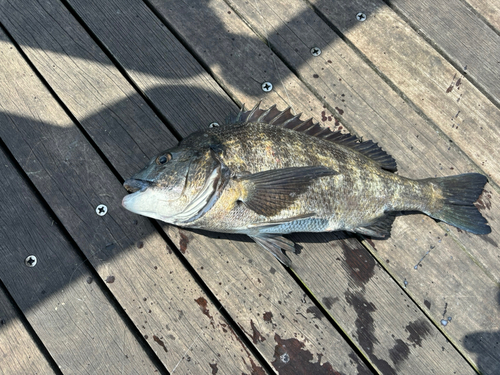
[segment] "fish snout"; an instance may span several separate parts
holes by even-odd
[[[150,186],[150,182],[131,178],[132,179],[128,179],[122,184],[129,193],[134,193],[138,191],[143,191]]]

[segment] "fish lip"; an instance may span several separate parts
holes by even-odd
[[[126,190],[130,193],[135,193],[139,191],[141,192],[145,190],[151,185],[150,181],[132,178],[126,180],[123,184]]]

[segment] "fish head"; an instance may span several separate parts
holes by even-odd
[[[122,205],[129,211],[145,216],[157,219],[173,224],[181,224],[199,213],[207,202],[207,198],[213,193],[214,186],[213,182],[218,176],[218,163],[211,155],[209,145],[192,144],[183,141],[178,146],[163,152],[151,159],[147,166],[124,182],[124,186],[130,194],[123,198]]]

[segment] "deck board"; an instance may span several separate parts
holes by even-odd
[[[121,199],[125,191],[119,182],[87,140],[34,74],[14,48],[2,42],[3,57],[10,52],[11,60],[2,60],[2,81],[16,82],[18,88],[2,85],[2,107],[7,126],[1,127],[0,135],[13,155],[39,191],[109,289],[167,369],[175,369],[183,373],[203,373],[216,364],[221,372],[231,373],[261,368],[258,361],[234,332],[224,329],[225,319],[212,305],[210,298],[196,282],[148,220],[129,213],[121,208]],[[204,310],[200,309],[197,300],[206,301],[206,307],[220,325],[213,327],[206,325]],[[99,203],[107,204],[108,213],[100,218],[95,211]],[[13,114],[21,109],[31,117],[20,117]],[[120,361],[113,361],[112,366],[120,366]]]
[[[500,4],[498,1],[478,0],[468,0],[467,4],[475,11],[478,16],[486,20],[486,21],[498,35],[500,32],[500,17],[497,16],[500,12]]]
[[[336,368],[341,368],[342,371],[351,372],[350,367],[363,369],[363,364],[359,360],[353,365],[345,363],[345,358],[350,355],[356,358],[355,354],[351,352],[349,346],[345,344],[338,334],[328,322],[317,324],[318,328],[306,325],[297,334],[305,343],[304,352],[312,351],[313,353],[317,352],[321,357],[323,362],[328,362]],[[264,337],[271,337],[266,343],[262,339],[262,344],[257,346],[262,352],[266,359],[270,362],[274,361],[276,344],[275,339],[275,335],[284,339],[289,339],[289,336],[295,337],[295,324],[294,319],[288,319],[283,321],[279,321],[274,324],[268,324],[261,328],[259,332]],[[273,310],[272,306],[267,306],[269,301],[273,301],[277,298],[262,298],[253,301],[253,311],[246,314],[241,314],[239,305],[231,306],[228,301],[227,305],[233,308],[228,310],[237,321],[240,326],[245,328],[249,338],[253,339],[254,331],[254,325],[258,321],[262,321],[262,313]],[[291,297],[288,297],[289,312],[283,315],[292,316],[297,309],[304,309],[313,308],[314,304],[310,301],[305,301],[300,293],[300,289],[292,284]],[[207,253],[210,244],[204,243],[205,257],[216,263],[211,268],[215,274],[211,277],[207,277],[209,280],[216,279],[218,270],[224,269],[227,261],[220,259],[213,253]],[[263,261],[269,263],[268,267],[263,265],[259,268],[266,269],[271,269],[273,264],[279,271],[282,279],[278,282],[285,285],[289,277],[279,264],[277,264],[275,259],[268,257],[263,257]],[[234,284],[242,295],[238,300],[251,299],[245,295],[255,296],[261,291],[259,287],[252,288],[249,286]],[[226,286],[211,282],[210,286],[217,294],[221,300],[226,299],[234,299],[233,295],[229,295],[225,293]],[[312,345],[314,336],[317,329],[322,329],[324,337],[319,342]],[[171,114],[169,108],[161,108],[161,112],[170,122]],[[230,250],[228,252],[233,259],[231,263],[237,263],[238,254],[235,247],[234,252]],[[117,153],[105,151],[111,162],[114,163]],[[96,144],[100,145],[104,140],[93,136],[93,130],[89,128],[88,130],[90,134],[95,140]],[[245,278],[245,272],[250,272],[243,270],[238,277],[234,276],[235,279],[241,280]],[[157,139],[157,147],[151,148],[154,150],[163,146],[162,139]],[[185,121],[185,128],[193,125],[188,117]],[[105,23],[109,26],[114,22],[112,16]],[[119,129],[115,129],[113,136],[120,137]],[[61,90],[60,96],[65,99],[65,93]],[[73,107],[72,103],[68,101],[68,106],[71,110]],[[216,115],[217,113],[217,108],[210,108]],[[66,74],[74,76],[76,75],[67,70]],[[175,129],[182,135],[182,128]],[[108,47],[115,46],[109,40]],[[66,87],[66,91],[71,92],[71,87]],[[329,345],[321,345],[322,340]],[[279,280],[279,275],[276,275],[274,279]],[[345,354],[339,357],[338,354],[343,352]],[[123,66],[126,67],[128,63],[124,62]],[[82,122],[83,126],[86,127],[86,122]],[[89,96],[94,96],[94,93],[89,93]],[[201,128],[208,125],[201,124]],[[196,241],[192,241],[191,248]],[[77,76],[72,80],[77,81]],[[253,248],[258,248],[253,243]],[[50,77],[50,72],[48,72],[47,76]],[[216,247],[212,246],[215,252]],[[154,56],[149,56],[149,58],[154,58]],[[45,74],[45,69],[41,71]],[[199,127],[200,123],[195,125]],[[116,46],[119,47],[120,43]]]
[[[327,77],[331,74],[352,89],[339,91],[332,85],[320,92],[321,97],[326,97],[334,104],[336,98],[332,96],[332,92],[337,95],[338,107],[343,111],[342,118],[347,117],[348,121],[342,126],[354,128],[355,132],[377,141],[392,153],[391,144],[397,158],[407,162],[400,166],[401,172],[413,177],[424,177],[450,174],[439,164],[447,161],[463,172],[474,170],[476,166],[464,157],[459,149],[450,147],[449,139],[436,136],[435,128],[428,126],[425,120],[404,115],[412,109],[401,100],[380,100],[381,91],[384,97],[395,97],[390,87],[381,82],[373,71],[370,76],[359,57],[357,61],[338,41],[331,48],[336,51],[330,59],[350,59],[350,66],[363,71],[364,75],[363,90],[369,84],[375,86],[377,81],[378,95],[365,95],[358,103],[359,112],[355,114],[347,107],[353,94],[342,97],[340,93],[361,92],[359,78],[354,73],[346,74],[347,67],[341,76],[331,72],[325,73],[320,69],[327,64],[311,62],[304,63],[306,72],[301,75],[302,80],[319,91],[315,74]],[[397,279],[402,287],[405,279],[412,277],[413,267],[430,248],[438,246],[440,252],[454,258],[460,270],[473,276],[462,283],[464,293],[470,293],[479,286],[480,292],[473,298],[475,304],[463,306],[464,302],[460,303],[462,311],[454,311],[456,317],[465,322],[453,328],[456,342],[460,342],[465,333],[473,329],[479,329],[486,320],[477,321],[484,311],[476,308],[483,299],[491,299],[498,285],[490,279],[469,259],[469,255],[456,246],[455,240],[448,239],[446,226],[439,227],[429,218],[412,216],[398,219],[391,239],[387,241],[373,241],[378,245],[372,251],[377,257],[377,249],[384,249],[387,253],[379,260],[385,264],[387,259],[393,262],[404,258],[406,269],[397,273]],[[203,49],[213,33],[200,33],[193,36],[194,30],[185,26],[188,19],[209,20],[210,28],[216,23],[215,17],[211,18],[211,12],[216,12],[217,17],[225,22],[221,27],[234,33],[238,30],[238,38],[243,39],[244,24],[234,19],[233,13],[244,17],[261,36],[270,35],[269,42],[289,64],[301,73],[302,66],[294,66],[294,48],[301,47],[302,54],[309,53],[312,43],[308,45],[301,40],[308,38],[308,33],[297,29],[296,24],[303,25],[308,23],[299,21],[302,14],[285,25],[285,21],[273,28],[266,29],[262,26],[272,22],[273,18],[272,14],[267,14],[265,23],[254,2],[236,4],[232,12],[219,3],[213,1],[211,10],[205,13],[201,12],[201,6],[196,8],[196,12],[176,11],[171,6],[165,7],[159,2],[155,2],[160,12],[186,39],[195,40],[192,45],[205,61],[210,61],[221,53],[215,48],[208,50]],[[240,98],[243,94],[237,91],[248,82],[256,84],[266,68],[268,74],[276,79],[281,76],[294,90],[284,90],[279,81],[275,85],[277,94],[270,93],[263,97],[265,103],[270,103],[285,98],[292,99],[291,104],[296,106],[298,112],[302,111],[306,112],[313,107],[320,107],[315,99],[307,98],[307,106],[300,107],[300,98],[304,85],[291,77],[290,73],[271,57],[266,58],[265,46],[256,46],[248,36],[238,49],[237,37],[232,46],[232,56],[228,57],[219,76],[215,70],[214,72],[228,89],[233,88]],[[429,286],[438,295],[454,296],[460,288],[458,285],[450,285],[446,279],[438,279]],[[493,241],[487,254],[490,258],[482,263],[496,273],[497,268],[498,253]],[[327,32],[319,25],[321,20],[308,13],[303,17],[316,29],[320,29],[322,38],[328,38]],[[473,242],[469,242],[470,251],[474,252],[479,242],[483,253],[486,241],[470,236]],[[438,313],[435,302],[433,309],[435,325],[441,328],[442,310]],[[401,127],[401,123],[405,124],[407,129],[411,129],[412,136],[404,139],[405,147],[401,148],[401,135],[406,136]],[[231,66],[241,66],[244,61],[246,69],[237,76],[231,76]],[[440,263],[428,264],[430,274],[442,272]],[[421,295],[417,300],[422,310],[426,311],[425,298]],[[490,306],[485,308],[488,314],[498,315],[497,308]],[[307,244],[310,252],[319,251],[320,247],[315,244]],[[321,61],[330,60],[327,47]],[[290,9],[290,13],[296,13],[299,8],[295,3]],[[284,9],[276,9],[275,14],[280,15],[287,14]],[[390,115],[396,118],[394,122],[383,120]],[[261,56],[257,61],[251,58],[250,53]],[[327,251],[323,250],[324,259],[329,259]],[[281,49],[288,41],[289,50]],[[243,97],[247,100],[253,96],[247,94]],[[280,70],[280,75],[274,71],[273,67]],[[415,247],[415,238],[419,239],[419,243]],[[413,146],[416,155],[411,155]],[[446,302],[439,303],[443,308]],[[203,40],[205,34],[210,36]],[[299,41],[289,40],[293,37]],[[496,326],[490,323],[491,329]],[[499,212],[495,208],[491,212]],[[356,116],[363,120],[357,121]],[[414,121],[408,121],[408,116]],[[335,78],[335,84],[339,84]]]
[[[251,22],[254,30],[260,31],[260,35],[279,35],[276,38],[272,37],[270,41],[272,46],[280,51],[282,56],[286,59],[294,51],[285,51],[291,53],[286,53],[280,50],[281,46],[280,40],[287,40],[286,27],[277,27],[271,30],[263,30],[260,26],[265,22],[261,22],[261,16],[258,11],[254,8],[250,11],[243,9],[245,6],[249,8],[255,6],[256,2],[252,2],[245,5],[238,6],[234,9],[228,7],[224,7],[221,3],[213,2],[211,9],[204,12],[201,3],[197,6],[193,5],[196,11],[189,12],[185,9],[181,10],[179,5],[177,10],[171,4],[167,7],[159,3],[155,3],[158,7],[159,12],[166,18],[169,23],[176,26],[179,33],[188,39],[185,33],[190,33],[189,39],[198,41],[192,45],[197,48],[197,51],[203,59],[209,61],[215,56],[220,53],[216,48],[204,51],[202,50],[203,46],[209,44],[209,40],[214,38],[212,33],[200,33],[196,35],[191,35],[195,32],[186,26],[187,20],[199,18],[198,23],[202,19],[211,25],[215,25],[215,17],[211,16],[212,11],[221,20],[225,20],[225,24],[221,25],[224,30],[232,29],[237,30],[240,40],[244,34],[247,40],[246,43],[238,43],[234,41],[232,47],[232,56],[228,57],[225,62],[224,69],[221,69],[221,74],[218,79],[223,82],[227,89],[232,89],[236,92],[240,87],[244,86],[244,82],[253,82],[256,87],[255,82],[259,82],[257,77],[264,75],[261,66],[267,67],[264,69],[272,70],[268,67],[274,67],[272,57],[266,58],[266,46],[261,43],[260,46],[256,43],[252,44],[252,53],[262,56],[254,62],[248,54],[249,41],[253,38],[249,28],[246,28],[243,22],[238,23],[231,14],[238,14],[243,17],[251,14],[252,20],[246,19],[247,22]],[[385,366],[387,362],[393,365],[390,355],[391,348],[394,354],[395,339],[390,335],[384,336],[382,334],[377,338],[377,342],[373,344],[378,350],[377,355],[373,354],[372,363],[379,361],[381,366]],[[337,271],[332,271],[333,276],[323,270],[324,273],[320,273],[315,277],[311,276],[317,274],[311,271],[315,268],[310,266],[307,274],[304,275],[304,278],[308,278],[311,284],[307,283],[307,288],[315,293],[315,290],[324,283],[324,278],[332,278],[332,284],[342,285],[346,275],[342,274]],[[338,255],[334,255],[328,246],[322,246],[311,241],[306,248],[308,252],[322,254],[317,257],[327,264],[334,266],[337,263],[335,259]],[[341,294],[343,304],[338,307],[339,310],[348,309],[351,313],[346,315],[343,323],[347,325],[342,328],[351,333],[356,332],[355,324],[357,316],[344,296],[344,293]],[[292,83],[294,88],[293,92],[288,91],[291,98],[297,99],[301,97],[306,97],[304,86],[298,80],[294,80],[289,71],[285,76],[287,81]],[[420,318],[414,316],[414,318],[400,323],[401,330],[392,332],[397,338],[406,340],[408,336],[405,328],[412,321],[416,321]],[[267,94],[264,100],[268,102],[279,98],[279,96],[286,97],[286,93],[277,82],[275,88],[281,92],[277,94]],[[245,71],[240,73],[234,73],[240,76],[232,76],[230,66],[241,66],[243,61],[245,61]],[[383,114],[385,114],[383,105],[384,103],[375,102],[376,98],[371,100],[370,106],[365,105],[365,108],[375,107]],[[300,33],[293,29],[294,22],[291,20],[289,27],[292,29],[290,33],[294,36],[301,35],[302,38],[307,38],[307,33]],[[431,362],[434,361],[435,363],[442,362],[444,358],[449,357],[444,354],[439,361],[439,351],[434,351],[435,359],[426,358]],[[344,85],[352,85],[352,75],[346,74],[341,76],[341,82],[348,82]],[[394,317],[390,314],[386,314],[386,322],[389,326],[398,324],[394,322]],[[307,102],[307,106],[314,107],[320,107],[321,103],[316,99],[313,101],[312,99]],[[356,341],[361,346],[365,345],[367,348],[371,348],[366,343],[366,336],[361,336]],[[392,294],[394,299],[401,297],[400,301],[394,304],[405,304],[403,296]],[[310,57],[310,46],[315,44],[301,46],[303,52],[305,50]],[[294,261],[298,267],[302,266],[303,256],[296,260],[293,256]],[[400,247],[405,247],[404,237],[396,239]],[[296,107],[296,111],[300,111],[305,107],[300,107],[303,103],[292,102]],[[312,73],[306,76],[311,78],[307,83],[312,86],[315,79]],[[413,372],[411,361],[407,361],[407,371]],[[416,354],[413,358],[421,363],[426,361]],[[460,358],[455,360],[450,359],[450,363],[456,363],[461,368]],[[390,285],[385,289],[389,289],[393,286],[389,278],[385,279],[381,278]],[[373,293],[371,297],[374,301],[383,297]],[[283,15],[284,9],[277,8],[275,13]],[[268,12],[266,18],[266,22],[271,22],[272,16]],[[277,62],[278,68],[284,73],[285,67],[280,66],[280,62]],[[299,43],[288,42],[290,46],[299,47]],[[372,117],[364,111],[363,114],[366,119],[371,119]],[[320,293],[318,299],[326,298],[329,296]],[[378,319],[378,324],[383,326],[384,319]],[[372,123],[365,125],[368,129],[373,127]],[[293,12],[297,12],[298,6],[293,6]],[[365,354],[371,355],[370,350],[365,350]],[[403,371],[403,366],[399,366],[399,372]],[[429,349],[426,353],[430,355],[433,352]],[[318,28],[318,22],[314,23],[310,22]],[[442,144],[448,146],[448,141],[444,142]],[[233,82],[238,82],[238,84],[233,86]],[[423,228],[417,228],[416,233]],[[418,260],[414,256],[415,264]],[[320,71],[316,72],[320,74],[325,74]],[[423,301],[421,301],[422,308],[424,306]],[[344,109],[345,105],[339,104]],[[440,319],[435,319],[438,324]],[[311,17],[305,17],[310,21]],[[384,142],[385,139],[381,139],[381,143]],[[403,320],[405,319],[400,315],[399,317]],[[346,98],[352,97],[348,94]],[[346,287],[346,292],[350,289]],[[340,319],[336,315],[335,319]],[[278,7],[276,3],[273,6]],[[244,96],[247,99],[249,95]],[[388,110],[396,111],[390,108]],[[434,162],[431,158],[430,162]],[[425,176],[420,170],[419,172]],[[247,30],[246,34],[243,31]],[[326,57],[329,54],[325,53]],[[273,99],[268,98],[273,96]],[[424,167],[427,164],[423,163]],[[385,329],[381,328],[382,332]],[[349,69],[343,68],[347,71]],[[270,75],[273,74],[271,70]],[[274,77],[278,76],[276,73]],[[386,330],[389,332],[390,328]],[[437,347],[440,348],[439,344]]]
[[[500,65],[497,60],[500,53],[500,35],[474,13],[466,2],[432,1],[421,1],[417,2],[405,0],[391,0],[390,3],[392,7],[406,18],[414,29],[418,30],[420,34],[425,36],[439,50],[446,56],[448,61],[455,65],[462,74],[466,74],[468,78],[475,80],[477,85],[500,106],[500,84],[497,79],[500,74]],[[480,44],[476,41],[480,39]]]
[[[83,339],[39,320],[50,312],[48,295],[21,309],[42,343],[64,372],[74,372],[86,352],[72,355],[53,338],[84,340],[104,325],[122,327],[135,354],[126,364],[132,373],[148,367],[172,373],[358,373],[402,374],[411,373],[497,373],[500,368],[497,352],[500,335],[498,225],[499,160],[497,147],[499,113],[494,81],[487,85],[488,61],[464,76],[454,68],[469,51],[484,53],[484,45],[470,45],[488,33],[460,39],[466,52],[453,46],[458,34],[441,32],[443,25],[426,30],[425,22],[406,1],[394,0],[391,8],[381,1],[339,2],[334,9],[322,0],[311,1],[312,7],[301,1],[267,3],[261,0],[244,3],[228,1],[161,2],[156,0],[56,1],[20,3],[0,0],[0,21],[25,55],[23,59],[5,34],[0,33],[0,107],[7,126],[0,127],[0,137],[26,174],[72,239],[69,260],[84,254],[75,273],[99,275],[92,284],[69,282],[65,272],[54,287],[54,295],[82,295],[90,286],[100,291],[88,312],[103,300],[114,313],[92,325]],[[213,121],[221,122],[242,104],[252,105],[261,99],[263,108],[273,104],[310,115],[324,125],[375,140],[396,157],[401,174],[416,178],[483,170],[491,180],[478,205],[494,230],[490,236],[472,236],[421,215],[398,216],[390,240],[378,241],[335,234],[297,234],[290,237],[303,247],[301,255],[293,256],[295,279],[269,254],[241,236],[193,232],[155,223],[121,209],[120,201],[125,192],[119,183],[143,166],[152,156]],[[488,9],[472,0],[458,19],[476,30],[479,24],[494,33]],[[116,353],[101,340],[88,349],[106,353],[109,369],[121,365]],[[12,274],[3,271],[2,280],[17,303],[19,298]],[[107,203],[109,213],[101,218],[94,213],[97,203]],[[270,80],[275,88],[269,93],[262,93],[261,84]],[[352,15],[363,10],[369,18],[361,24]],[[412,30],[422,21],[426,40]],[[323,49],[320,57],[310,55],[312,46]],[[76,319],[70,326],[81,330],[84,320]],[[0,341],[12,332],[0,327]],[[27,58],[44,82],[23,61]],[[104,332],[113,343],[119,334]],[[436,17],[449,6],[441,2]],[[499,49],[495,35],[487,42]],[[26,363],[26,354],[19,353],[19,363]],[[43,86],[48,85],[59,102]]]
[[[51,360],[44,351],[44,347],[40,347],[37,343],[29,327],[29,324],[23,323],[24,316],[8,297],[3,287],[0,287],[0,304],[1,308],[0,313],[0,360],[2,364],[0,371],[3,375],[15,375],[25,373],[40,375],[45,374],[49,375],[58,373]]]
[[[94,281],[95,276],[85,260],[81,258],[59,228],[59,223],[50,217],[39,201],[4,153],[0,149],[0,162],[3,177],[0,186],[7,199],[3,200],[0,206],[2,213],[2,243],[0,276],[19,307],[23,312],[31,326],[56,362],[59,369],[65,373],[75,373],[77,368],[79,373],[94,374],[101,371],[117,372],[123,371],[134,373],[153,371],[159,369],[149,357],[136,337],[135,331],[131,331],[114,305],[106,296],[100,284]],[[26,266],[24,260],[29,254],[37,257],[36,267],[31,268]],[[3,114],[2,122],[6,127],[8,122]],[[13,223],[16,230],[8,230]],[[38,351],[34,350],[34,361]],[[16,66],[12,58],[8,60]],[[10,225],[4,219],[8,218]]]

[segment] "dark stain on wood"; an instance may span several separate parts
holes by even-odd
[[[331,309],[332,305],[339,301],[339,298],[337,297],[324,297],[322,298],[322,302],[326,307],[327,309]]]
[[[144,245],[143,241],[139,241],[136,243],[136,247],[139,249],[141,249],[145,246]]]
[[[207,300],[203,297],[198,297],[200,298],[196,299],[195,300],[200,307],[203,313],[204,314],[211,319],[213,319],[213,317],[209,314],[209,310],[207,307]]]
[[[312,374],[341,375],[341,374],[333,369],[332,365],[328,362],[321,364],[321,360],[322,354],[318,353],[318,358],[317,362],[312,362],[314,358],[313,354],[309,351],[304,349],[305,344],[295,338],[283,339],[277,334],[275,334],[274,339],[277,344],[275,347],[274,359],[271,363],[280,374],[287,375]]]
[[[251,363],[252,369],[250,375],[266,375],[266,373],[262,367],[258,366],[255,363],[251,357],[249,357]]]
[[[264,321],[269,322],[271,321],[273,316],[272,312],[265,312],[263,315],[263,317]]]
[[[491,200],[492,196],[490,191],[483,190],[482,194],[480,196],[476,202],[474,204],[480,211],[489,210],[491,209]]]
[[[179,230],[180,240],[179,245],[180,251],[184,254],[186,253],[187,247],[189,243],[190,239],[185,233]]]
[[[218,373],[218,370],[217,363],[213,364],[209,363],[210,366],[212,370],[211,374],[214,375]]]
[[[427,300],[424,300],[424,304],[429,310],[431,307],[431,302]]]
[[[377,250],[373,241],[371,238],[366,238],[366,241],[371,245],[374,250]]]
[[[340,246],[342,247],[345,258],[345,261],[348,265],[347,269],[351,277],[357,285],[363,287],[371,278],[374,274],[375,262],[374,258],[363,248],[359,247],[351,248],[342,242],[340,242]]]
[[[389,350],[389,355],[391,359],[396,367],[402,362],[408,358],[410,353],[410,349],[408,345],[400,339],[399,339],[394,340],[396,341],[395,345]]]
[[[406,326],[406,330],[409,334],[408,340],[413,343],[414,348],[417,345],[421,347],[422,345],[422,340],[431,333],[431,326],[428,321],[421,318],[413,322],[411,322]]]
[[[207,316],[210,320],[212,327],[215,328],[215,324],[214,321],[213,316],[210,315],[209,310],[207,307],[207,301],[204,297],[200,297],[197,299],[195,299],[195,302],[199,305],[201,310],[202,310],[203,314]]]
[[[357,315],[355,323],[358,340],[364,350],[376,367],[384,374],[393,375],[397,375],[395,369],[391,367],[387,361],[378,358],[373,352],[374,344],[379,343],[374,333],[375,331],[374,320],[371,314],[377,310],[374,304],[370,302],[368,302],[362,293],[346,291],[345,294],[346,301],[353,307]]]
[[[324,316],[320,309],[316,306],[311,306],[307,308],[306,312],[309,313],[313,314],[315,319],[322,319]]]
[[[114,283],[115,279],[115,276],[109,275],[111,276],[108,276],[105,280],[106,283]]]
[[[154,335],[153,336],[153,340],[164,349],[165,352],[168,353],[168,349],[166,347],[164,343],[158,336]]]
[[[276,270],[273,266],[272,268],[271,266],[270,271],[271,274],[275,274],[276,272]]]
[[[344,111],[345,110],[340,109],[339,107],[335,107],[335,108],[340,115],[343,115]]]
[[[246,352],[248,358],[251,364],[251,375],[266,375],[266,373],[262,367],[258,366],[257,365],[253,360],[251,355],[246,345],[241,341],[240,337],[236,334],[231,326],[227,326],[232,334],[240,344],[245,352]],[[248,335],[248,334],[238,322],[239,327]],[[242,375],[247,375],[244,373],[242,373]],[[246,362],[244,359],[245,364],[246,366]]]
[[[92,284],[93,280],[93,279],[90,275],[86,280],[87,284]]]
[[[254,323],[253,320],[250,320],[250,322],[252,330],[252,340],[254,344],[257,344],[258,342],[262,342],[266,340],[266,338],[261,335]]]

